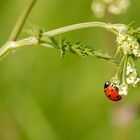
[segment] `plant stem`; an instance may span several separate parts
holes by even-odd
[[[13,30],[8,40],[11,41],[15,41],[19,35],[23,27],[26,20],[34,5],[37,0],[30,0],[28,4],[29,5],[26,5],[25,9],[24,9],[19,18],[17,21],[17,22],[14,28],[13,29]]]
[[[125,81],[126,76],[125,78],[126,74],[126,68],[128,60],[128,55],[123,56],[125,57],[124,62],[123,70],[122,77],[122,83],[125,83],[126,79]]]
[[[30,38],[26,38],[18,41],[10,41],[4,44],[0,49],[0,60],[4,58],[6,56],[12,51],[17,49],[20,48],[28,46],[37,45],[38,43],[38,39],[34,37],[28,37]]]
[[[48,37],[50,37],[58,35],[64,33],[69,32],[75,30],[92,27],[99,27],[107,29],[111,31],[116,34],[117,33],[113,30],[112,29],[113,25],[102,22],[87,22],[83,23],[75,24],[64,27],[63,27],[53,30],[47,32],[42,34],[43,38],[50,36]]]
[[[120,69],[122,73],[122,65],[125,59],[125,57],[124,55],[119,65],[116,73],[116,77],[120,79],[119,77],[120,71]],[[121,76],[120,75],[120,77],[121,77]]]

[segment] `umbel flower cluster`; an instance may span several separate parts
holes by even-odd
[[[139,79],[136,67],[135,62],[139,57],[140,59],[140,51],[139,34],[140,34],[139,29],[135,30],[134,31],[131,27],[122,25],[123,26],[119,25],[121,26],[117,26],[116,28],[118,32],[116,33],[117,35],[117,40],[116,38],[117,46],[117,52],[115,56],[115,57],[120,53],[122,57],[119,64],[118,69],[116,74],[110,81],[112,84],[113,85],[117,88],[119,96],[120,95],[127,95],[128,93],[128,87],[131,86],[136,87],[139,82],[140,82],[140,77]]]
[[[91,7],[91,9],[96,17],[98,18],[102,18],[108,13],[112,14],[113,15],[118,15],[125,12],[128,8],[130,4],[130,0],[93,0]]]
[[[124,54],[133,55],[135,57],[140,57],[140,47],[138,42],[137,39],[132,36],[121,33],[119,33],[117,37],[117,43],[119,48],[122,49],[122,50]]]

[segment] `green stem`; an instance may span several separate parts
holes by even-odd
[[[18,41],[10,41],[4,44],[0,49],[0,61],[2,59],[10,53],[10,52],[19,48],[22,48],[28,46],[33,46],[34,44],[34,46],[38,45],[38,39],[34,37],[28,37],[30,38],[26,38]]]
[[[115,58],[116,58],[116,57],[119,53],[120,52],[120,48],[118,47],[116,52],[114,56],[112,57]]]
[[[122,83],[126,83],[125,80],[126,82],[125,78],[126,80],[126,68],[128,60],[128,55],[123,56],[125,57],[124,62],[123,70],[122,77]]]
[[[125,57],[124,55],[119,65],[116,73],[116,77],[120,79],[121,75],[120,77],[120,71],[122,71],[122,65],[125,59]]]
[[[26,5],[25,9],[24,9],[19,18],[10,36],[8,40],[11,41],[15,41],[19,35],[23,27],[26,20],[34,5],[37,0],[30,0],[28,4],[29,5]]]
[[[98,27],[104,28],[109,30],[116,34],[116,31],[113,30],[113,25],[102,22],[87,22],[83,23],[75,24],[67,26],[52,30],[42,34],[43,38],[50,36],[48,37],[50,37],[54,36],[68,32],[75,30],[81,29],[85,28]]]

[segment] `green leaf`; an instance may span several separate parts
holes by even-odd
[[[86,57],[93,57],[103,59],[111,62],[112,63],[117,64],[116,60],[112,57],[106,53],[103,52],[95,49],[92,46],[88,45],[83,45],[79,42],[78,42],[74,44],[73,45],[69,43],[66,39],[60,37],[57,39],[54,37],[48,37],[50,36],[43,38],[41,37],[43,36],[41,36],[43,32],[43,30],[38,27],[34,26],[33,25],[31,30],[28,30],[28,34],[29,33],[34,36],[37,37],[38,37],[39,43],[41,46],[50,47],[54,48],[59,49],[61,57],[61,59],[63,59],[65,55],[69,52],[72,53],[77,54],[85,58]]]

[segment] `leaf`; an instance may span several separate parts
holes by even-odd
[[[68,54],[68,52],[77,54],[85,58],[86,57],[91,56],[89,57],[94,57],[106,60],[111,62],[117,64],[117,63],[114,58],[113,58],[109,55],[101,51],[99,51],[95,49],[89,45],[83,45],[79,42],[78,42],[74,44],[73,45],[69,43],[69,42],[64,39],[63,40],[60,36],[59,39],[57,39],[53,37],[48,37],[50,36],[43,38],[42,37],[43,30],[38,27],[34,26],[32,26],[32,29],[26,31],[29,33],[29,34],[34,36],[38,38],[39,42],[40,45],[42,46],[54,48],[59,49],[60,51],[61,58],[63,59],[66,54],[67,52]]]
[[[67,51],[68,53],[70,50],[71,45],[67,42],[66,41],[65,39],[61,39],[59,45],[60,52],[61,56],[61,59],[63,59]]]

